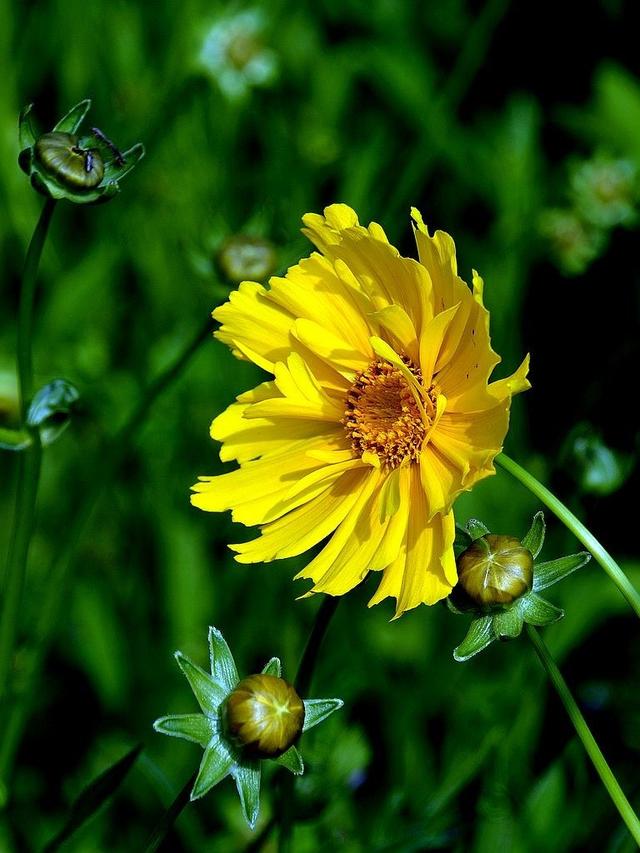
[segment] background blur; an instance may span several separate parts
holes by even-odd
[[[148,155],[123,183],[121,196],[101,208],[58,206],[41,268],[35,348],[36,387],[62,376],[79,386],[83,402],[72,427],[46,452],[36,537],[32,545],[21,637],[26,648],[39,622],[51,561],[100,474],[95,455],[139,401],[148,382],[183,349],[233,285],[217,260],[224,242],[238,233],[272,242],[279,273],[311,249],[299,232],[301,214],[341,200],[382,225],[404,254],[414,254],[408,208],[418,205],[427,223],[455,236],[461,273],[469,281],[473,266],[484,276],[494,344],[508,372],[531,350],[533,390],[516,401],[507,451],[553,486],[640,583],[635,507],[638,485],[636,408],[640,271],[637,260],[640,123],[637,34],[623,0],[588,1],[562,20],[557,2],[338,0],[294,2],[135,4],[124,0],[0,2],[0,424],[15,422],[15,326],[21,263],[42,202],[17,167],[17,113],[29,101],[42,132],[85,96],[94,100],[86,125],[97,125],[122,148],[142,140]],[[292,677],[320,600],[294,601],[305,589],[292,583],[299,560],[254,567],[235,564],[225,545],[247,535],[227,518],[191,509],[187,492],[197,476],[223,470],[208,434],[209,421],[239,393],[262,380],[258,368],[236,361],[224,346],[207,338],[178,380],[151,410],[73,555],[70,582],[16,762],[14,798],[0,815],[0,850],[39,850],[61,828],[72,802],[91,779],[141,741],[145,750],[111,802],[66,844],[69,851],[141,850],[151,829],[200,760],[200,747],[154,734],[150,725],[159,714],[195,711],[195,702],[171,655],[177,647],[204,665],[208,624],[221,627],[245,674],[277,653]],[[344,697],[345,710],[305,738],[302,750],[310,773],[299,784],[302,808],[295,850],[631,851],[633,845],[577,742],[524,637],[458,665],[450,654],[468,626],[441,606],[417,609],[391,625],[392,603],[365,608],[374,586],[367,583],[341,603],[322,652],[311,694]],[[631,611],[603,573],[592,563],[549,595],[568,615],[544,634],[632,802],[640,807],[640,631]],[[230,779],[183,813],[164,850],[245,850],[251,841]],[[477,515],[494,531],[523,535],[538,505],[501,471],[457,503],[458,522]],[[12,510],[15,456],[0,453],[0,553],[4,559]],[[550,516],[545,558],[580,549]],[[268,821],[273,801],[264,781],[260,829]]]

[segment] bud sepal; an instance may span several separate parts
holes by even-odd
[[[539,512],[534,516],[530,529],[520,541],[514,537],[493,535],[478,519],[470,519],[465,529],[459,528],[456,534],[456,556],[460,579],[447,601],[448,609],[457,614],[473,614],[474,618],[464,639],[453,651],[456,661],[465,661],[487,648],[494,640],[507,640],[519,636],[525,623],[539,627],[551,624],[564,617],[564,612],[541,597],[538,592],[566,577],[589,561],[590,553],[583,552],[540,563],[535,562],[543,546],[546,528],[543,513]]]
[[[18,161],[21,168],[29,177],[32,185],[39,193],[55,200],[65,199],[80,204],[106,202],[119,192],[119,181],[132,170],[144,155],[144,146],[139,143],[122,152],[97,128],[91,128],[89,133],[80,132],[80,127],[92,103],[87,98],[73,107],[55,126],[50,132],[37,136],[32,128],[30,116],[33,104],[22,109],[19,119],[19,138],[20,150]]]
[[[220,631],[213,627],[209,628],[210,674],[200,668],[179,651],[175,655],[178,665],[187,679],[202,711],[198,714],[173,715],[160,718],[153,723],[155,731],[199,743],[205,751],[191,794],[191,800],[198,799],[229,775],[235,780],[244,816],[251,829],[255,827],[258,816],[262,760],[270,759],[296,775],[304,773],[304,764],[295,744],[303,732],[316,725],[344,704],[340,699],[301,700],[294,687],[282,678],[280,659],[271,658],[260,673],[240,679],[232,654]]]

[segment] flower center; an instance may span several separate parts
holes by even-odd
[[[417,461],[429,425],[425,421],[408,381],[399,369],[384,361],[374,361],[364,370],[358,373],[347,395],[345,415],[342,421],[354,451],[362,456],[366,452],[375,453],[383,465],[392,469],[397,467],[407,458],[411,461]],[[424,407],[428,418],[435,410],[435,397],[430,387]],[[408,359],[404,359],[407,366],[420,385],[422,381],[420,369],[414,366]]]

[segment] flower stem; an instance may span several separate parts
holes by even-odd
[[[154,853],[160,846],[168,833],[183,810],[190,801],[190,793],[197,776],[197,771],[187,781],[170,806],[163,814],[151,834],[145,848],[145,853]]]
[[[626,797],[596,742],[563,677],[539,633],[534,627],[527,625],[528,636],[576,731],[603,784],[636,843],[640,846],[640,821]]]
[[[320,647],[332,618],[340,602],[340,597],[326,595],[318,610],[306,645],[299,664],[294,684],[299,695],[303,697],[308,694],[318,657]],[[294,783],[296,779],[288,773],[282,779],[279,801],[279,816],[280,830],[278,844],[278,853],[289,853],[292,849],[292,839],[294,823],[295,799]]]
[[[547,506],[579,540],[589,551],[619,589],[639,617],[640,615],[640,595],[631,583],[617,563],[597,539],[563,503],[548,489],[527,471],[505,454],[501,453],[496,457],[495,462],[517,479]]]
[[[14,517],[2,587],[2,604],[0,610],[0,712],[4,710],[9,690],[10,675],[18,627],[29,549],[34,523],[41,462],[41,447],[38,430],[31,430],[32,444],[21,453],[18,460]],[[55,205],[55,200],[47,199],[43,207],[27,250],[21,283],[17,337],[17,368],[19,403],[22,426],[25,427],[28,407],[33,391],[33,368],[32,357],[33,315],[38,269]]]
[[[15,699],[8,716],[3,716],[3,735],[0,739],[0,788],[7,782],[26,720],[32,692],[52,638],[57,627],[62,604],[67,594],[68,583],[76,549],[87,530],[97,504],[104,491],[113,480],[137,431],[143,424],[151,407],[165,390],[177,379],[200,346],[210,335],[210,323],[207,322],[174,360],[149,386],[127,420],[92,467],[92,487],[84,497],[65,532],[65,537],[54,558],[48,575],[40,617],[36,625],[29,653],[25,658],[21,692]]]

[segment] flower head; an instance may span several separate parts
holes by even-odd
[[[52,131],[37,137],[30,125],[31,104],[21,112],[19,123],[19,136],[20,144],[19,165],[30,178],[32,186],[40,193],[54,199],[66,199],[75,203],[94,203],[107,201],[118,193],[120,180],[132,169],[144,155],[144,146],[139,143],[121,153],[99,128],[92,128],[89,133],[80,132],[80,128],[92,102],[87,99],[74,106],[55,126]]]
[[[543,547],[546,529],[543,512],[539,512],[534,516],[530,529],[521,541],[513,537],[492,534],[478,519],[470,519],[465,529],[458,529],[456,544],[460,577],[458,584],[447,601],[450,610],[457,614],[472,613],[474,618],[464,639],[454,650],[454,658],[459,661],[465,661],[482,651],[496,639],[507,640],[519,636],[525,623],[539,627],[548,625],[563,618],[564,612],[547,601],[537,593],[561,580],[588,562],[591,554],[583,552],[540,563],[535,562]]]
[[[272,758],[296,775],[304,774],[304,764],[295,744],[301,734],[321,722],[344,704],[340,699],[301,700],[294,688],[281,677],[281,666],[279,658],[271,658],[261,673],[240,680],[232,654],[220,631],[209,627],[210,675],[178,651],[175,656],[179,666],[186,677],[202,710],[201,714],[172,715],[159,718],[154,723],[154,729],[159,732],[199,743],[205,750],[191,794],[191,801],[200,798],[229,774],[235,781],[245,817],[250,827],[254,827],[258,817],[261,774],[261,759]]]
[[[397,600],[396,616],[422,603],[431,604],[447,596],[457,579],[453,547],[455,532],[452,505],[457,495],[494,471],[493,461],[507,432],[511,396],[527,388],[528,357],[513,375],[493,383],[488,380],[499,358],[490,346],[488,314],[482,303],[483,281],[474,271],[472,291],[457,274],[454,241],[442,231],[430,236],[417,210],[412,213],[420,261],[400,256],[377,223],[363,228],[352,209],[340,204],[327,207],[324,216],[307,214],[304,231],[320,250],[287,271],[285,278],[271,277],[269,287],[245,281],[213,315],[222,325],[216,334],[240,358],[248,358],[274,377],[243,395],[212,423],[211,436],[223,442],[220,459],[239,462],[239,469],[216,477],[202,477],[194,489],[193,504],[206,511],[232,510],[234,520],[247,525],[261,524],[261,537],[232,547],[239,562],[251,563],[298,555],[330,537],[322,549],[297,576],[314,581],[310,593],[341,595],[356,586],[371,571],[380,571],[382,579],[370,605],[390,596]]]

